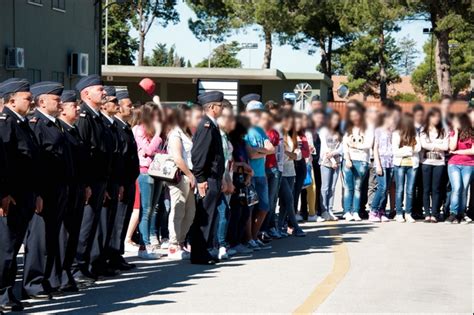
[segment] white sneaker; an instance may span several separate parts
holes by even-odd
[[[343,216],[344,219],[349,222],[350,221],[354,221],[354,219],[351,213],[347,212],[349,213],[345,213]]]
[[[409,223],[416,223],[415,219],[410,215],[412,214],[405,214],[405,220]]]
[[[303,217],[299,214],[296,214],[295,217],[297,222],[299,222],[303,221]]]
[[[222,246],[221,246],[218,251],[218,256],[216,257],[220,260],[229,259],[229,256],[228,256],[226,247]]]
[[[338,217],[334,215],[332,211],[329,211],[330,220],[333,221],[338,221]]]
[[[160,245],[159,241],[156,235],[152,235],[151,237],[150,235],[150,244],[156,246]]]
[[[318,217],[315,215],[311,216],[308,216],[308,220],[306,221],[311,222],[317,222]]]
[[[352,213],[352,216],[355,221],[362,221],[362,220],[357,212],[353,212],[355,213]]]
[[[125,241],[124,244],[124,251],[127,252],[136,252],[138,250],[139,246],[135,243],[131,241]]]
[[[183,251],[179,248],[174,247],[170,247],[168,251],[168,255],[166,256],[170,259],[177,260],[183,260]]]
[[[315,220],[319,223],[327,221],[326,220],[326,219],[320,216],[317,216],[317,220]]]
[[[147,245],[145,248],[139,249],[138,253],[138,257],[143,258],[141,259],[153,260],[161,258],[161,254],[157,252],[154,246],[152,245]]]
[[[321,215],[322,218],[326,221],[330,221],[331,219],[331,217],[328,211],[324,211]]]
[[[404,220],[403,215],[399,214],[395,217],[396,222],[403,223],[405,222],[405,218]]]
[[[162,238],[161,244],[161,248],[164,249],[168,249],[170,245],[169,240],[165,238],[163,240]]]
[[[472,220],[469,216],[465,215],[463,219],[462,219],[460,223],[463,224],[468,224],[472,223]]]

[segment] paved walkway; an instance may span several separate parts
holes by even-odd
[[[339,313],[354,312],[373,313],[389,312],[430,313],[473,313],[473,267],[472,258],[474,225],[417,224],[400,224],[393,222],[385,224],[355,223],[337,222],[339,223],[305,224],[304,229],[309,233],[306,238],[289,238],[274,242],[272,249],[245,257],[238,257],[216,266],[197,266],[163,259],[159,262],[141,261],[130,256],[129,260],[137,264],[138,269],[122,274],[116,278],[99,281],[96,286],[76,294],[59,297],[52,301],[32,303],[29,312],[55,313],[59,312],[82,313],[253,313]]]

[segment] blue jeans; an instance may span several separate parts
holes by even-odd
[[[448,172],[450,183],[452,188],[451,193],[450,210],[453,215],[457,215],[461,216],[463,215],[467,205],[467,196],[469,185],[473,175],[474,171],[474,166],[469,166],[449,164],[448,167]]]
[[[156,222],[157,210],[156,206],[159,201],[160,196],[162,188],[162,183],[147,174],[139,174],[138,181],[140,192],[140,196],[141,206],[139,226],[140,236],[140,245],[150,245],[150,235],[156,235]]]
[[[217,222],[216,237],[217,243],[219,247],[225,247],[227,244],[226,239],[229,219],[229,215],[230,209],[228,203],[227,198],[228,197],[223,194],[222,194],[220,203],[219,204],[217,208]]]
[[[259,200],[258,204],[254,207],[256,208],[260,211],[268,212],[270,210],[268,185],[266,176],[256,176],[252,177],[252,184],[254,187],[257,193]]]
[[[397,215],[403,215],[403,201],[405,186],[406,184],[405,209],[405,213],[410,215],[412,211],[413,199],[413,194],[415,181],[418,168],[414,168],[410,166],[395,166],[394,171],[395,180],[396,184],[396,211]]]
[[[361,186],[364,180],[368,170],[369,166],[368,162],[358,161],[352,161],[352,167],[347,169],[346,164],[346,160],[343,163],[343,176],[344,192],[343,203],[344,213],[358,213],[360,209],[361,190]]]
[[[282,177],[279,193],[280,201],[280,209],[278,221],[278,225],[279,229],[283,229],[285,227],[288,217],[288,221],[291,226],[296,229],[299,229],[299,226],[296,220],[295,214],[294,203],[294,194],[295,176],[289,177]]]
[[[321,179],[321,200],[320,204],[322,212],[332,211],[334,202],[334,195],[339,174],[340,168],[335,169],[321,165],[320,167]]]
[[[383,174],[380,176],[376,174],[377,188],[375,192],[374,199],[372,200],[371,209],[374,212],[385,212],[387,201],[388,191],[392,180],[393,172],[393,168],[383,168]]]
[[[275,214],[276,207],[277,203],[281,180],[281,173],[276,166],[270,169],[266,169],[266,173],[268,186],[269,202],[269,211],[262,226],[262,231],[267,231],[277,226],[277,220]]]

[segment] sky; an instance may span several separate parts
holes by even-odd
[[[201,61],[209,55],[209,51],[219,45],[218,43],[201,42],[195,37],[188,27],[188,18],[195,18],[193,11],[182,1],[178,1],[177,10],[180,16],[180,22],[174,25],[170,24],[165,28],[156,24],[152,26],[146,38],[145,45],[145,55],[151,54],[152,49],[159,43],[166,43],[168,47],[175,45],[178,55],[190,60],[193,65]],[[316,72],[316,66],[319,62],[320,58],[318,49],[313,55],[309,55],[307,47],[302,47],[298,51],[287,45],[279,46],[278,43],[274,43],[273,47],[271,67],[287,72],[293,72],[312,73]],[[263,62],[264,46],[264,42],[261,36],[261,32],[258,26],[254,26],[230,36],[226,42],[236,41],[242,43],[258,43],[258,49],[246,50],[241,50],[237,57],[243,62],[243,68],[260,68]],[[430,23],[426,21],[408,21],[400,24],[401,30],[392,34],[397,41],[406,36],[414,39],[417,43],[417,49],[419,53],[416,63],[420,63],[424,59],[422,48],[423,44],[429,38],[421,31],[425,27],[430,27]],[[130,35],[137,37],[136,31],[132,30]]]

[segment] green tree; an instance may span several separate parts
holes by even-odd
[[[398,46],[400,50],[401,56],[400,61],[398,65],[398,68],[401,73],[405,75],[410,75],[415,68],[415,61],[417,57],[419,52],[416,48],[416,41],[409,37],[405,36],[399,41]]]
[[[370,95],[375,96],[380,96],[381,80],[380,72],[379,37],[367,34],[357,38],[352,42],[341,47],[340,62],[338,63],[339,69],[335,69],[338,73],[343,74],[348,76],[348,82],[343,83],[349,87],[351,95],[361,93],[366,97]],[[388,34],[384,39],[383,61],[385,78],[385,84],[389,84],[400,80],[395,67],[400,58],[400,53],[393,38]]]
[[[210,66],[213,68],[242,68],[242,62],[236,58],[237,55],[240,50],[238,42],[234,41],[228,44],[222,44],[215,48],[212,54],[210,61]],[[202,67],[200,68],[208,67],[209,63],[209,59],[207,58],[195,65],[195,67]]]
[[[130,7],[132,17],[131,19],[133,27],[137,30],[139,37],[138,57],[137,60],[138,66],[142,66],[145,54],[145,40],[148,33],[153,24],[157,23],[165,27],[170,22],[177,23],[179,20],[179,16],[176,10],[176,0],[132,0]]]
[[[174,67],[185,67],[185,61],[184,57],[180,57],[177,53],[174,45],[168,49],[166,44],[158,43],[153,50],[151,56],[146,56],[144,59],[143,65],[148,66]]]
[[[434,61],[436,73],[436,78],[438,89],[440,95],[453,95],[453,84],[451,58],[449,43],[452,38],[453,31],[469,27],[474,22],[474,6],[471,1],[445,0],[411,0],[406,2],[408,7],[419,15],[424,16],[430,21],[436,41],[435,44]],[[472,33],[469,41],[473,42]]]
[[[468,87],[470,83],[470,78],[474,68],[474,41],[472,37],[474,33],[474,25],[470,24],[458,28],[451,33],[451,39],[449,43],[450,63],[450,71],[452,96],[457,97],[459,93]],[[437,78],[437,72],[435,68],[435,60],[436,48],[432,52],[430,41],[427,41],[423,48],[425,55],[423,62],[416,68],[412,75],[412,82],[416,91],[428,96],[430,95],[430,83],[432,83],[431,91],[433,95],[432,99],[438,99],[443,91],[438,87],[439,82],[434,78]],[[430,60],[431,58],[432,68],[430,73]]]
[[[284,0],[187,0],[188,5],[193,9],[199,19],[189,21],[190,28],[199,40],[213,40],[217,42],[222,41],[234,30],[256,25],[260,26],[265,44],[264,56],[263,61],[262,68],[270,68],[274,41],[278,38],[282,43],[285,37],[284,34],[296,32],[296,28],[299,22],[303,17],[305,13],[299,8],[298,1]]]
[[[135,52],[138,50],[138,43],[137,39],[130,36],[130,29],[131,27],[129,22],[130,16],[129,10],[123,6],[115,5],[108,8],[108,21],[107,36],[103,27],[103,34],[102,36],[105,42],[106,35],[108,41],[107,50],[107,64],[118,65],[133,65]],[[102,52],[103,56],[101,60],[105,60],[105,43],[102,47]],[[102,17],[105,19],[105,13]],[[105,26],[105,21],[103,23]]]
[[[372,0],[344,0],[344,13],[341,17],[341,22],[343,30],[359,32],[366,41],[370,37],[369,42],[377,44],[373,47],[377,55],[378,82],[380,87],[380,97],[383,101],[387,96],[387,86],[390,80],[390,75],[394,65],[390,63],[396,61],[392,58],[386,58],[390,56],[388,53],[388,34],[400,29],[396,22],[408,14],[407,8],[401,5],[400,1]]]

